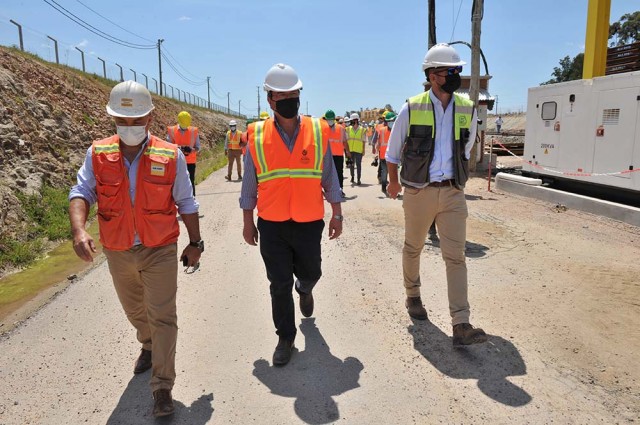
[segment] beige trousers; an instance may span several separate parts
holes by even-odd
[[[460,323],[469,323],[470,309],[467,293],[467,271],[465,259],[466,221],[468,214],[464,192],[452,186],[443,187],[427,187],[422,189],[406,188],[403,197],[403,204],[405,220],[405,240],[403,250],[403,273],[405,290],[408,297],[420,297],[420,257],[424,247],[426,237],[431,223],[435,220],[439,237],[442,256],[445,262],[448,290],[449,308],[453,326]]]
[[[176,294],[177,290],[177,246],[176,243],[162,247],[150,248],[139,245],[125,251],[104,250],[117,295],[128,319],[137,331],[137,338],[144,349],[152,351],[152,377],[150,383],[152,391],[160,389],[172,389],[175,379],[175,356],[177,336]]]
[[[237,165],[237,174],[240,178],[242,174],[242,167],[241,163],[242,149],[228,149],[228,176],[231,177],[234,161]]]

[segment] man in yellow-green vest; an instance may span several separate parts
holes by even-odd
[[[354,183],[360,186],[361,182],[362,160],[365,153],[366,133],[365,129],[359,125],[359,115],[353,112],[350,116],[350,126],[346,127],[345,132],[345,137],[351,156],[350,172],[351,176],[351,183]],[[354,180],[354,166],[357,171],[357,183]]]
[[[408,99],[397,117],[390,136],[386,157],[390,182],[387,189],[390,196],[396,198],[404,185],[403,205],[405,220],[405,239],[403,249],[403,275],[408,313],[413,319],[426,320],[427,314],[420,297],[420,257],[429,227],[435,219],[440,235],[440,245],[446,268],[450,314],[452,318],[453,332],[453,345],[456,347],[485,342],[488,338],[483,329],[471,327],[465,252],[467,208],[464,192],[465,184],[469,176],[469,162],[470,152],[476,136],[476,113],[473,103],[466,98],[454,93],[460,86],[460,73],[464,64],[455,49],[447,44],[437,44],[428,50],[422,65],[423,69],[432,89]],[[398,166],[401,162],[402,168],[398,180]]]

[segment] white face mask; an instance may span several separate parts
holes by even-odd
[[[327,120],[327,124],[331,127],[333,127],[335,123],[335,120]]]
[[[117,125],[117,133],[119,137],[122,142],[129,146],[136,146],[143,142],[147,136],[146,126],[121,126]]]
[[[391,129],[392,129],[394,123],[393,121],[389,121],[388,123],[387,121],[388,128]]]

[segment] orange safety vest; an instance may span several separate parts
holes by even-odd
[[[93,142],[92,149],[92,161],[96,182],[100,241],[105,248],[117,251],[129,250],[133,245],[136,232],[142,244],[147,247],[156,247],[168,245],[176,242],[179,235],[179,227],[176,217],[176,208],[172,193],[172,189],[176,176],[177,146],[152,135],[140,158],[137,175],[135,201],[133,205],[129,194],[130,184],[119,145],[119,137],[115,135],[109,138]]]
[[[191,153],[185,155],[186,160],[187,164],[195,164],[197,152],[194,148],[198,134],[198,128],[189,126],[187,129],[181,132],[179,125],[176,125],[168,127],[168,132],[170,136],[171,142],[179,146],[188,146],[192,148]]]
[[[248,128],[248,147],[256,169],[258,184],[258,216],[265,220],[280,222],[291,220],[298,222],[309,222],[324,219],[324,206],[321,182],[323,166],[323,159],[328,147],[328,142],[323,136],[320,120],[302,116],[300,120],[299,132],[292,151],[289,150],[280,136],[273,119],[252,123]]]
[[[374,133],[374,128],[370,126],[368,128],[367,126],[367,131],[366,133],[369,140],[371,140],[372,137]]]
[[[380,146],[378,155],[381,160],[386,158],[386,153],[389,139],[391,131],[386,126],[382,125],[377,131],[378,135],[378,141],[380,142]]]
[[[331,150],[333,156],[344,156],[343,130],[341,126],[334,124],[333,128],[329,126],[326,122],[323,122],[323,138],[330,144]]]
[[[237,131],[233,134],[229,129],[227,132],[228,145],[228,149],[231,150],[240,150],[241,148],[240,144],[242,135],[242,131]]]

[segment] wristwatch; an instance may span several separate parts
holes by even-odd
[[[199,248],[200,252],[203,252],[204,250],[204,241],[202,240],[198,240],[200,241],[190,241],[189,245],[195,247]]]
[[[337,220],[342,222],[344,218],[343,215],[334,215],[333,218]]]

